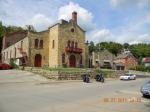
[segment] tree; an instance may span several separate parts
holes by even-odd
[[[10,26],[4,26],[0,20],[0,53],[2,48],[2,43],[3,37],[6,33],[7,34],[13,33],[19,31],[24,31],[26,30],[21,27],[15,26],[8,25]]]
[[[150,56],[150,44],[147,44],[141,43],[139,44],[134,44],[129,47],[131,48],[129,48],[132,53],[135,57],[139,59],[139,58],[148,57]]]
[[[93,41],[91,41],[89,45],[89,53],[91,53],[96,50],[96,46],[95,46]]]
[[[34,25],[26,25],[26,28],[24,28],[28,31],[35,32],[36,31],[34,27],[32,26]]]
[[[4,27],[1,21],[0,22],[0,52],[1,54],[2,45],[2,41],[4,34]]]
[[[123,46],[126,50],[127,49],[131,46],[127,43],[124,43]]]
[[[95,48],[102,49],[106,49],[113,54],[116,55],[121,52],[121,51],[123,47],[121,44],[113,42],[103,42],[99,43],[95,46],[98,46]]]

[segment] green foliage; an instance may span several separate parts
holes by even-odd
[[[136,58],[140,58],[141,60],[141,58],[150,56],[150,44],[146,44],[142,43],[143,44],[135,44],[130,46],[130,49],[133,54]]]
[[[5,28],[4,33],[8,34],[11,33],[13,33],[19,31],[23,31],[25,30],[21,27],[13,26],[4,26],[4,30]]]
[[[110,52],[115,55],[119,54],[123,49],[129,49],[133,55],[137,58],[140,64],[142,64],[142,58],[147,57],[149,57],[150,55],[150,44],[144,44],[144,43],[129,45],[128,43],[124,43],[123,45],[119,43],[113,42],[102,42],[95,45],[93,44],[95,43],[91,42],[89,48],[89,52],[91,53],[93,51],[104,49],[106,49]]]
[[[19,31],[25,31],[22,27],[12,26],[4,26],[0,20],[0,51],[1,53],[2,45],[2,40],[4,35],[6,34],[13,33]]]
[[[2,22],[0,22],[0,51],[1,53],[2,45],[2,40],[4,33],[4,28],[2,24]]]
[[[128,43],[124,43],[123,46],[125,49],[129,49],[130,45]]]
[[[14,68],[19,68],[19,66],[15,63],[15,59],[11,59],[9,64]]]
[[[67,68],[67,64],[65,62],[63,65],[64,68]]]
[[[36,31],[34,27],[32,26],[34,25],[26,25],[26,28],[24,28],[28,31],[35,32]]]
[[[140,65],[139,66],[131,67],[130,70],[133,70],[146,72],[150,72],[150,67],[147,67]]]
[[[95,46],[93,41],[91,41],[89,45],[89,53],[91,53],[96,50],[96,46]]]
[[[100,44],[99,42],[96,46],[97,49],[107,49],[107,50],[115,55],[116,55],[121,52],[122,48],[123,50],[123,45],[120,44],[115,42],[101,42]]]
[[[108,76],[109,78],[109,71],[105,71],[100,69],[96,69],[95,71],[97,76],[97,74],[102,74],[103,76],[107,78]]]

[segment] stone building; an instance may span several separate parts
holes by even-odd
[[[115,55],[114,55],[110,52],[107,50],[105,49],[103,50],[92,52],[91,61],[92,59],[92,66],[95,67],[107,68],[112,69],[113,67],[113,62],[115,58]]]
[[[6,35],[3,39],[2,60],[3,62],[8,63],[9,63],[11,59],[15,59],[16,63],[20,65],[25,65],[30,66],[41,67],[45,66],[50,67],[57,67],[61,66],[74,67],[82,67],[80,66],[87,67],[88,65],[88,46],[85,42],[85,32],[77,23],[77,12],[73,12],[72,14],[72,18],[69,22],[64,20],[62,20],[59,22],[50,27],[46,30],[41,32],[17,32],[12,34]]]
[[[139,65],[138,64],[138,60],[134,57],[132,53],[128,51],[129,52],[124,52],[120,54],[116,57],[114,61],[114,65],[117,70],[127,70],[131,67]]]

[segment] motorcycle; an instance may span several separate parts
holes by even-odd
[[[90,78],[88,77],[91,77],[87,74],[83,74],[85,75],[82,75],[82,78],[83,82],[89,83],[90,82]]]
[[[105,81],[105,80],[102,74],[98,74],[95,76],[95,80],[98,82],[100,82],[104,83]]]

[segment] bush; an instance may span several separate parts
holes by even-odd
[[[130,70],[133,70],[146,72],[150,72],[150,67],[147,67],[140,65],[139,66],[131,67]]]
[[[15,59],[11,59],[9,64],[14,68],[19,68],[19,66],[15,63]]]
[[[64,63],[63,66],[65,68],[67,68],[67,64]]]
[[[103,76],[107,78],[108,76],[109,78],[109,71],[103,71],[100,69],[96,69],[95,73],[96,71],[96,74],[103,74]]]

